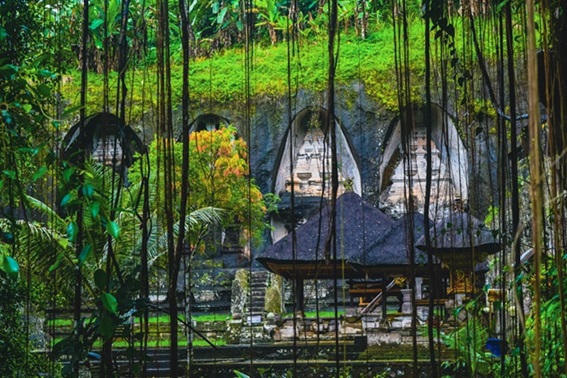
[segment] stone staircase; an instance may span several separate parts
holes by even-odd
[[[247,303],[247,315],[262,315],[264,311],[265,303],[265,296],[268,285],[269,276],[269,272],[262,270],[257,271],[252,271],[250,278],[250,291],[249,296]]]
[[[246,311],[242,328],[240,343],[260,342],[270,340],[270,337],[264,332],[263,321],[265,302],[265,295],[269,280],[269,272],[262,270],[251,272],[249,283],[250,290],[246,305]]]

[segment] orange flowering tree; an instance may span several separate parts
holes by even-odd
[[[245,231],[245,236],[258,239],[265,227],[265,215],[267,208],[260,190],[251,177],[247,157],[248,151],[245,141],[238,137],[235,127],[227,127],[216,130],[195,132],[190,135],[189,150],[189,209],[196,209],[207,207],[223,208],[223,226],[228,227],[238,225]],[[179,152],[178,158],[181,162],[181,145],[175,150]]]
[[[208,208],[220,209],[220,229],[237,228],[241,230],[241,243],[251,240],[259,242],[266,226],[265,219],[267,208],[266,202],[271,203],[272,196],[264,197],[250,175],[247,158],[248,152],[245,141],[239,138],[234,127],[230,126],[219,130],[203,131],[191,133],[189,143],[189,168],[188,182],[182,183],[182,158],[183,146],[181,142],[158,138],[152,142],[148,149],[147,169],[152,194],[151,205],[155,220],[154,227],[163,228],[165,193],[173,193],[175,208],[179,209],[182,185],[188,185],[188,209],[190,213]],[[134,167],[128,176],[132,184],[142,181],[139,168]],[[165,190],[165,164],[171,165],[169,171],[173,177],[170,190]],[[167,152],[173,157],[170,162],[166,157]],[[201,244],[198,250],[202,250],[206,247]]]

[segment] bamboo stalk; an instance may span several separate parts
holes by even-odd
[[[543,233],[544,229],[542,168],[540,131],[539,124],[540,115],[539,106],[538,80],[536,48],[534,10],[534,0],[526,0],[527,22],[527,61],[528,83],[529,133],[531,145],[529,157],[530,173],[530,193],[532,205],[532,230],[533,236],[535,281],[533,302],[534,320],[534,340],[532,361],[534,370],[534,376],[538,377],[542,376],[540,363],[541,349],[541,259],[543,248]]]

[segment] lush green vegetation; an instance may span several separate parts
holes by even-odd
[[[195,41],[195,50],[190,62],[189,92],[193,108],[206,104],[232,104],[245,101],[247,95],[256,98],[281,99],[290,91],[306,90],[312,92],[322,92],[326,87],[328,69],[326,27],[304,24],[302,31],[294,38],[279,38],[273,43],[266,43],[266,39],[258,37],[253,41],[250,78],[250,93],[245,93],[245,47],[240,43],[235,42],[226,46],[215,45],[214,38]],[[384,4],[369,20],[364,37],[351,21],[346,28],[340,28],[340,43],[335,80],[339,87],[349,87],[355,82],[364,83],[364,92],[386,110],[395,111],[398,107],[399,84],[397,80],[396,64],[401,65],[400,59],[407,57],[403,64],[411,70],[412,82],[408,89],[412,102],[423,103],[425,60],[423,45],[424,23],[416,8],[411,15],[405,31],[400,29]],[[445,44],[452,43],[451,67],[443,67],[443,61],[433,60],[434,75],[441,75],[443,69],[452,83],[462,87],[474,68],[474,58],[467,52],[470,36],[467,27],[470,21],[456,15],[450,21],[450,29],[431,32],[433,48],[438,54]],[[155,108],[157,99],[153,95],[157,90],[155,58],[149,54],[133,60],[126,76],[129,88],[127,117],[137,123],[144,114]],[[94,71],[88,72],[87,107],[90,113],[102,109],[105,96],[112,96],[118,77],[117,72],[112,70],[106,74]],[[177,40],[173,40],[171,63],[172,98],[174,103],[179,103],[181,98],[183,64]],[[60,89],[65,100],[71,107],[78,103],[81,83],[79,70],[70,69],[65,72],[64,83]],[[493,64],[497,56],[497,41],[492,38],[484,38],[479,42],[483,57],[488,64]],[[487,100],[471,99],[470,107],[477,113],[496,114]],[[407,51],[396,59],[396,49],[400,50],[400,33],[407,33]],[[524,38],[516,38],[514,42],[519,52],[525,42]],[[105,92],[106,77],[110,83],[111,93]],[[322,13],[319,23],[323,22],[326,14]],[[267,24],[260,24],[257,28],[261,29]],[[292,81],[288,83],[288,71]]]
[[[337,83],[348,86],[357,81],[364,82],[368,95],[389,110],[394,110],[397,106],[393,38],[392,25],[383,24],[380,29],[373,32],[366,39],[362,40],[350,31],[341,36],[340,54],[337,72]],[[237,47],[226,51],[218,52],[207,58],[197,58],[191,62],[190,81],[190,94],[193,103],[230,103],[234,101],[244,101],[245,95],[244,70],[242,64],[244,53],[242,48]],[[254,48],[251,96],[256,97],[280,98],[286,95],[290,87],[287,80],[288,70],[287,62],[288,47],[286,42],[280,42],[270,47],[259,43]],[[292,80],[291,87],[292,91],[298,90],[321,91],[325,90],[327,70],[324,58],[326,51],[326,40],[322,36],[301,40],[291,66]],[[155,105],[155,99],[151,99],[149,94],[154,93],[156,89],[155,76],[151,67],[134,69],[129,73],[131,84],[131,115],[134,120],[140,119],[142,114]],[[90,73],[89,78],[88,107],[91,112],[101,109],[102,103],[103,78],[102,74]],[[69,71],[67,82],[62,88],[63,96],[76,105],[79,98],[80,78],[80,71]],[[175,61],[171,66],[174,101],[179,102],[181,94],[181,64]],[[411,61],[418,75],[423,75],[419,71],[423,70],[423,50],[415,43]],[[415,40],[422,34],[423,25],[417,21],[412,24],[411,34]],[[416,85],[414,96],[419,98],[419,91]],[[115,79],[116,75],[112,74],[109,78]]]
[[[3,324],[0,328],[0,353],[4,362],[0,366],[0,376],[10,377],[17,371],[22,376],[32,376],[41,371],[45,371],[48,362],[45,356],[31,352],[42,345],[34,345],[34,341],[29,339],[27,333],[22,331],[30,326],[29,319],[26,319],[22,306],[25,300],[26,290],[24,282],[20,278],[20,269],[18,264],[12,257],[0,255],[0,320]]]
[[[74,333],[58,342],[53,352],[70,357],[69,375],[94,347],[102,347],[105,367],[112,371],[111,356],[113,346],[133,346],[120,338],[122,330],[131,331],[131,317],[143,318],[151,308],[148,285],[166,280],[168,300],[177,298],[177,279],[185,245],[191,254],[207,250],[216,231],[243,224],[242,245],[258,239],[265,228],[264,214],[270,207],[250,177],[248,149],[231,128],[198,134],[183,143],[175,142],[168,121],[182,100],[184,84],[188,84],[191,109],[207,105],[236,107],[255,99],[279,100],[290,91],[306,90],[318,95],[328,88],[328,36],[331,8],[327,2],[258,0],[253,2],[210,0],[181,3],[188,11],[188,21],[174,2],[131,0],[92,0],[84,10],[82,1],[35,1],[11,0],[0,2],[0,324],[1,375],[34,376],[45,369],[45,361],[30,352],[36,347],[31,341],[30,319],[48,306],[74,305]],[[387,111],[428,100],[430,86],[438,97],[449,96],[456,112],[465,115],[461,130],[472,142],[482,131],[477,129],[478,113],[497,118],[489,133],[498,135],[502,167],[510,167],[512,180],[500,171],[502,239],[511,250],[519,243],[535,251],[533,261],[519,267],[520,253],[502,260],[499,272],[517,304],[495,302],[496,309],[516,322],[510,349],[498,368],[481,347],[491,327],[471,319],[444,340],[463,355],[455,359],[454,371],[490,375],[497,369],[547,376],[564,376],[566,332],[566,296],[564,223],[567,164],[565,160],[565,120],[563,75],[556,75],[561,91],[547,89],[542,98],[558,97],[542,128],[532,113],[530,143],[538,147],[540,131],[547,131],[550,179],[543,191],[538,169],[548,157],[533,147],[524,151],[533,163],[531,210],[520,208],[519,193],[517,168],[518,124],[503,112],[527,102],[538,104],[536,90],[515,103],[505,101],[520,88],[513,85],[529,81],[533,89],[542,83],[513,68],[515,61],[535,53],[533,45],[528,50],[525,35],[532,36],[524,1],[499,1],[484,10],[485,2],[472,2],[469,9],[463,8],[465,2],[434,2],[409,1],[349,0],[338,3],[338,65],[334,78],[336,96],[340,98],[343,89],[361,81],[365,93]],[[61,134],[80,117],[103,109],[118,113],[120,81],[127,87],[125,102],[127,124],[156,115],[163,132],[129,174],[131,186],[125,186],[126,171],[88,159],[61,159]],[[565,50],[560,37],[565,12],[554,2],[542,2],[536,9],[538,47],[561,54]],[[525,287],[535,305],[524,320],[521,296]],[[482,318],[479,297],[466,310],[472,319]],[[530,235],[524,235],[518,217],[519,213],[535,226]],[[182,164],[188,149],[199,164]],[[147,326],[155,327],[168,319],[148,318]],[[92,310],[87,318],[80,307],[87,302]],[[189,62],[183,54],[184,42],[189,42]],[[58,319],[48,325],[66,327],[70,325]],[[192,200],[182,201],[183,195],[190,186]],[[188,83],[183,82],[183,69],[189,65]],[[81,109],[81,91],[85,89],[86,105]],[[462,341],[477,341],[472,349]],[[565,74],[563,63],[554,71]],[[547,84],[553,78],[547,65]],[[491,87],[491,74],[499,84]],[[324,318],[335,313],[318,313]]]
[[[203,314],[192,314],[192,318],[195,322],[200,323],[215,321],[223,321],[230,317],[230,313],[205,313]],[[73,324],[73,320],[69,318],[58,318],[54,319],[50,319],[46,321],[46,327],[54,326],[57,327],[71,327]],[[162,315],[160,316],[151,316],[148,320],[150,324],[155,324],[159,323],[166,324],[169,322],[169,316]],[[184,316],[180,314],[180,318],[184,320]]]

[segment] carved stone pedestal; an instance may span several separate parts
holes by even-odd
[[[403,296],[402,303],[402,313],[405,314],[411,314],[412,312],[412,304],[411,299],[412,289],[402,289],[400,290]]]

